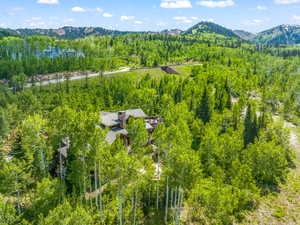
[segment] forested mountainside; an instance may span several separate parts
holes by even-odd
[[[146,34],[144,33],[153,34],[158,34],[177,35],[186,34],[199,35],[204,33],[207,34],[218,34],[226,37],[235,38],[240,38],[236,35],[230,30],[214,23],[206,22],[202,22],[185,31],[177,29],[164,30],[160,32],[150,32],[145,31],[137,32],[129,32],[125,31],[109,30],[104,28],[98,27],[64,27],[56,29],[18,29],[14,30],[8,29],[1,29],[0,32],[2,31],[4,36],[14,36],[25,37],[37,35],[38,36],[44,36],[53,37],[57,38],[70,40],[71,39],[75,39],[82,38],[90,36],[96,36],[119,35],[133,33]]]
[[[73,27],[69,26],[56,29],[8,29],[0,28],[0,38],[12,36],[18,37],[41,36],[46,36],[60,39],[71,40],[83,38],[91,36],[114,36],[132,34],[160,34],[180,36],[210,36],[214,37],[217,36],[225,38],[246,40],[255,44],[270,45],[291,45],[300,43],[300,27],[296,25],[281,25],[271,29],[255,34],[241,30],[232,30],[211,22],[201,22],[184,31],[177,29],[164,30],[160,32],[152,32],[148,31],[134,32],[111,30],[99,27]]]
[[[256,35],[252,33],[242,30],[234,30],[234,33],[237,35],[241,38],[245,40],[249,40],[253,39]]]
[[[237,38],[241,38],[231,30],[217,24],[210,22],[201,22],[197,24],[185,31],[184,34],[188,34],[197,35],[205,33],[209,33],[222,35],[226,37]]]
[[[221,37],[185,37],[169,35],[149,34],[127,34],[129,35],[115,36],[92,37],[76,40],[60,40],[53,38],[37,36],[28,37],[24,38],[10,37],[0,40],[0,79],[8,80],[18,82],[25,81],[26,77],[34,75],[59,72],[86,71],[107,71],[116,69],[120,67],[129,67],[133,68],[140,67],[149,67],[163,65],[170,63],[173,64],[181,64],[196,58],[197,50],[193,49],[194,47],[200,49],[205,48],[209,45],[235,47],[241,46],[242,42],[237,39],[228,39]],[[49,46],[59,48],[63,50],[72,50],[86,57],[67,56],[69,57],[62,56],[56,58],[38,57],[42,51],[49,48]]]
[[[16,32],[22,37],[24,37],[36,35],[42,35],[46,36],[59,38],[64,39],[74,39],[83,38],[89,36],[96,36],[115,35],[119,35],[128,33],[129,32],[124,32],[113,30],[109,30],[104,28],[98,27],[75,27],[67,26],[69,27],[64,27],[57,29],[17,29]]]
[[[0,39],[4,37],[13,36],[19,36],[19,34],[15,31],[10,29],[6,29],[0,28]]]
[[[276,27],[260,33],[255,37],[253,38],[253,42],[270,45],[288,45],[299,44],[300,42],[300,26],[296,25],[281,25]]]
[[[274,194],[287,179],[288,171],[295,166],[294,153],[288,141],[289,132],[273,118],[276,114],[287,120],[299,124],[299,57],[272,56],[269,52],[277,49],[261,49],[236,39],[202,37],[149,34],[128,34],[114,37],[92,37],[67,41],[46,37],[8,37],[0,41],[0,155],[0,216],[2,224],[45,225],[117,225],[223,224],[227,225],[242,222],[246,213],[259,207],[261,197]],[[59,56],[55,58],[42,57],[36,54],[50,46],[85,53],[73,56]],[[89,71],[99,71],[99,77],[71,81],[69,71],[78,71],[85,75]],[[57,82],[44,86],[39,81],[49,77],[32,75],[56,72]],[[116,70],[124,66],[132,68],[144,68],[116,75],[105,75],[103,71]],[[104,118],[98,115],[111,115],[114,128],[105,128]],[[161,70],[158,66],[181,64],[165,71],[176,71],[176,74],[169,74]],[[140,112],[136,117],[130,117],[125,110]],[[116,140],[110,144],[106,139],[116,133]],[[65,82],[59,82],[60,75],[64,77]]]
[[[160,32],[161,34],[176,35],[181,35],[179,34],[183,33],[183,31],[179,29],[168,29],[170,30],[166,29],[168,30],[164,30]]]

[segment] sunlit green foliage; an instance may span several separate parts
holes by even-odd
[[[11,79],[12,90],[3,84],[0,90],[0,135],[4,137],[0,160],[0,198],[5,200],[0,206],[0,213],[7,202],[9,210],[4,214],[6,223],[26,224],[82,224],[129,225],[148,224],[150,220],[160,224],[179,224],[185,221],[195,224],[232,224],[234,220],[241,220],[244,211],[254,209],[260,196],[273,191],[285,180],[289,166],[293,166],[293,156],[289,144],[288,132],[279,124],[275,124],[272,118],[274,113],[281,114],[288,118],[294,118],[299,114],[298,93],[297,58],[285,59],[254,51],[255,47],[226,48],[221,43],[211,44],[198,39],[149,35],[126,35],[118,37],[102,37],[81,39],[72,41],[59,41],[51,38],[33,37],[26,39],[31,49],[39,50],[47,47],[46,41],[62,48],[70,48],[85,52],[86,58],[72,58],[40,59],[22,54],[26,51],[20,38],[6,38],[1,41],[1,54],[7,54],[0,62],[1,78]],[[173,75],[145,69],[112,76],[101,76],[94,78],[26,88],[23,72],[28,76],[39,73],[84,70],[102,71],[123,66],[138,67],[187,62],[198,62],[195,67],[180,67],[183,74]],[[144,120],[130,118],[126,125],[131,146],[126,146],[120,137],[110,146],[105,140],[107,129],[101,129],[99,111],[114,111],[141,108],[148,115],[161,117],[163,121],[149,137]],[[60,155],[59,149],[68,145],[65,155]],[[19,52],[15,59],[10,58],[15,52]]]

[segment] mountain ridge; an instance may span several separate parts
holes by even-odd
[[[112,35],[116,35],[125,34],[129,32],[123,31],[119,31],[106,29],[101,27],[79,27],[65,26],[60,28],[54,29],[39,29],[41,28],[27,29],[29,28],[16,29],[16,31],[19,35],[23,37],[26,36],[38,35],[42,35],[64,39],[73,39],[82,38],[93,35],[95,36]]]
[[[194,35],[206,33],[212,33],[222,35],[228,37],[236,38],[240,38],[239,36],[235,34],[232,30],[215,23],[211,22],[207,22],[203,21],[193,26],[185,31],[184,34],[189,34]]]
[[[256,34],[243,30],[233,30],[233,32],[241,38],[245,40],[249,40],[253,39],[256,35]]]
[[[283,25],[280,25],[261,32],[256,35],[252,40],[255,44],[256,43],[271,45],[285,45],[300,44],[300,25],[281,24]]]
[[[202,21],[184,31],[180,29],[166,29],[159,32],[143,31],[138,32],[136,31],[124,31],[112,30],[100,27],[80,27],[66,26],[59,28],[51,28],[47,29],[37,28],[22,28],[18,29],[0,28],[0,37],[12,36],[23,37],[38,35],[53,37],[61,39],[76,39],[91,36],[120,35],[132,33],[164,34],[169,35],[191,35],[214,34],[221,35],[230,38],[241,39],[255,44],[276,45],[285,45],[300,44],[300,25],[283,24],[255,34],[242,30],[232,30],[215,23]]]

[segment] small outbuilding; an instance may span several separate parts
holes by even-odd
[[[164,66],[160,68],[162,69],[162,70],[168,74],[181,74],[178,72],[174,69],[168,66]]]

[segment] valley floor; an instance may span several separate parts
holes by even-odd
[[[300,225],[300,144],[299,139],[300,135],[299,128],[297,128],[292,124],[285,122],[285,126],[291,128],[290,142],[291,146],[295,149],[296,155],[296,168],[291,169],[286,183],[281,185],[279,194],[271,195],[267,196],[260,200],[260,204],[257,210],[246,215],[246,219],[240,224],[245,225]]]

